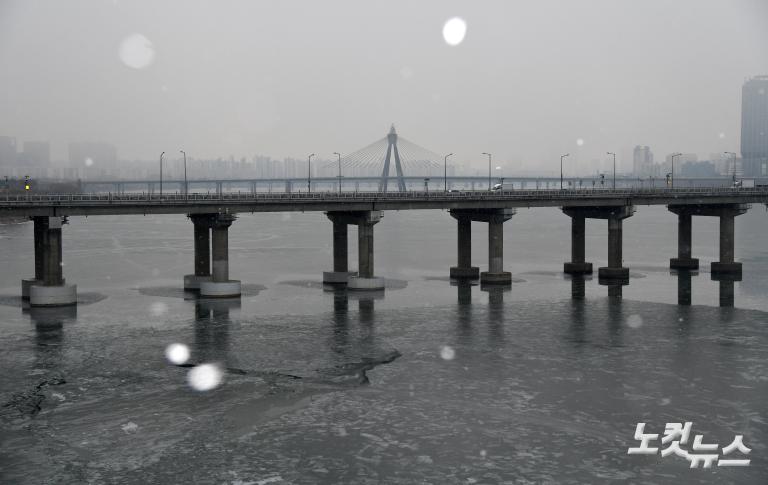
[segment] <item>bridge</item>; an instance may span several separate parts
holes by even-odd
[[[712,278],[737,282],[741,279],[742,265],[734,259],[734,217],[746,212],[753,203],[768,204],[768,187],[746,188],[709,187],[664,189],[652,188],[544,190],[381,192],[349,192],[169,194],[119,194],[7,195],[0,199],[0,216],[30,217],[34,222],[35,277],[22,280],[22,298],[28,299],[31,306],[73,305],[77,302],[76,285],[67,283],[63,276],[62,228],[69,217],[136,214],[185,214],[191,219],[194,242],[194,273],[183,276],[184,288],[206,297],[239,297],[241,282],[229,278],[228,230],[240,213],[297,211],[325,213],[332,223],[333,270],[323,272],[323,283],[346,286],[350,290],[384,290],[384,280],[374,273],[374,228],[387,210],[447,210],[457,222],[457,265],[450,268],[449,275],[455,279],[479,279],[483,285],[511,285],[511,274],[503,269],[503,224],[514,216],[517,208],[558,207],[571,219],[571,257],[562,267],[565,274],[580,275],[593,273],[592,263],[585,261],[585,218],[605,219],[608,226],[607,265],[598,269],[600,282],[619,288],[628,283],[629,269],[622,265],[622,222],[634,214],[638,205],[664,205],[678,216],[678,255],[670,259],[670,268],[681,271],[698,270],[699,262],[691,253],[693,216],[719,217],[719,261],[711,263]],[[488,223],[488,272],[471,265],[471,225],[473,221]],[[355,273],[348,266],[348,225],[358,226],[358,266]]]
[[[160,178],[152,180],[86,180],[80,182],[81,191],[122,194],[141,191],[150,194],[166,194],[170,191],[187,194],[197,191],[213,191],[217,194],[228,192],[272,192],[280,189],[289,194],[306,186],[307,193],[320,190],[341,192],[346,190],[387,192],[390,184],[397,186],[397,191],[404,192],[409,189],[442,190],[457,188],[475,190],[490,189],[494,183],[504,182],[519,189],[562,188],[625,188],[634,187],[645,188],[666,187],[666,178],[629,176],[620,174],[558,177],[516,175],[504,177],[502,173],[492,168],[489,157],[488,173],[481,175],[448,176],[447,155],[443,157],[400,136],[393,125],[387,135],[362,148],[344,156],[338,153],[338,161],[321,166],[325,171],[338,172],[335,176],[313,176],[309,159],[307,163],[307,177],[195,179],[187,179],[186,171],[183,179],[162,179],[162,167],[159,172]],[[683,177],[676,175],[669,180],[672,187],[720,186],[733,185],[732,177]],[[756,180],[758,184],[768,184],[768,178]]]

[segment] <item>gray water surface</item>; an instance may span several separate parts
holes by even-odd
[[[363,296],[321,286],[320,275],[331,267],[331,225],[322,214],[244,214],[230,229],[231,275],[247,285],[241,300],[202,300],[180,290],[181,277],[192,269],[192,224],[181,216],[72,218],[64,230],[64,277],[79,286],[81,302],[76,309],[23,309],[18,298],[20,279],[32,273],[31,225],[0,226],[0,482],[9,483],[602,483],[622,480],[647,483],[766,483],[768,479],[768,280],[767,213],[756,209],[737,219],[736,254],[744,264],[743,282],[712,282],[707,268],[717,253],[717,222],[700,217],[694,220],[694,256],[701,258],[701,272],[679,275],[668,270],[668,260],[675,255],[676,217],[660,208],[642,208],[625,223],[625,265],[632,269],[630,284],[619,289],[602,286],[596,277],[573,281],[560,273],[569,252],[569,220],[556,210],[520,211],[505,227],[505,267],[516,279],[508,290],[451,283],[445,276],[455,261],[455,222],[443,211],[388,212],[376,227],[376,272],[390,282],[386,291]],[[666,422],[693,421],[693,432],[723,447],[738,433],[752,450],[750,467],[691,470],[685,458],[628,455],[637,422],[647,422],[646,432],[662,433]],[[223,384],[212,392],[193,391],[186,382],[190,368],[170,365],[163,353],[171,342],[189,345],[192,363],[216,362],[225,370]],[[587,259],[600,267],[606,258],[604,223],[588,222]],[[482,269],[486,259],[486,227],[473,223],[473,261]],[[719,306],[732,292],[733,307]]]

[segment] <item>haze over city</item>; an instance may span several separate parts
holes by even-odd
[[[336,150],[346,154],[382,137],[394,121],[402,135],[438,153],[454,152],[456,163],[483,166],[482,152],[489,152],[513,170],[555,172],[561,153],[571,152],[571,163],[606,159],[606,151],[616,151],[620,170],[631,170],[633,146],[648,144],[659,159],[672,152],[696,153],[706,160],[710,153],[739,152],[741,85],[751,76],[768,73],[768,3],[763,1],[525,2],[306,2],[170,2],[121,1],[26,2],[2,0],[0,6],[0,132],[21,140],[50,140],[52,160],[66,160],[68,142],[97,141],[116,145],[120,160],[154,160],[160,152],[184,150],[197,158],[270,156],[303,158],[310,152],[329,159]],[[466,37],[457,45],[449,45],[443,37],[444,23],[454,16],[466,21]]]

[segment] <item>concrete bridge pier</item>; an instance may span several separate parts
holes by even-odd
[[[450,211],[452,217],[457,219],[459,226],[459,266],[451,268],[451,277],[457,277],[470,278],[474,277],[471,262],[471,221],[484,222],[488,223],[488,254],[489,258],[488,271],[479,273],[481,284],[486,285],[492,285],[496,284],[505,285],[511,284],[511,273],[503,271],[503,223],[510,219],[515,214],[517,210],[511,209],[455,209]]]
[[[602,279],[628,280],[629,276],[629,269],[622,266],[622,260],[623,230],[622,225],[623,219],[630,217],[634,214],[635,210],[634,206],[624,206],[613,208],[605,208],[606,212],[605,216],[608,220],[608,266],[598,268],[598,277]]]
[[[699,268],[699,260],[696,258],[692,258],[692,211],[680,206],[671,206],[667,208],[678,215],[678,258],[670,258],[670,268],[681,270],[695,270]]]
[[[327,212],[326,215],[332,222],[333,226],[333,271],[327,271],[323,272],[323,284],[346,285],[349,277],[357,275],[357,273],[348,271],[348,224],[356,224],[361,216],[346,212]]]
[[[734,245],[735,217],[746,212],[748,207],[745,205],[735,205],[735,206],[722,209],[720,214],[719,261],[711,263],[711,273],[714,275],[736,275],[740,276],[742,272],[742,263],[734,261]]]
[[[486,285],[491,284],[496,284],[507,285],[511,284],[511,273],[503,270],[503,223],[510,219],[517,212],[513,209],[501,209],[496,211],[488,216],[489,232],[489,267],[487,272],[481,272],[480,277],[481,283]]]
[[[200,283],[206,281],[211,281],[212,278],[210,270],[211,266],[210,251],[210,231],[215,215],[209,214],[192,214],[188,216],[194,225],[194,274],[189,274],[184,276],[184,289],[188,291],[196,291],[200,290]]]
[[[200,296],[207,297],[226,298],[237,297],[241,295],[241,284],[239,280],[229,280],[228,245],[228,230],[235,219],[234,215],[226,213],[215,214],[211,221],[212,245],[212,272],[210,281],[204,281],[200,282]]]
[[[349,290],[383,290],[385,286],[384,278],[374,276],[374,235],[373,226],[380,221],[382,215],[382,211],[364,211],[357,216],[358,234],[358,276],[349,276],[347,285]]]
[[[34,307],[43,306],[58,306],[75,305],[77,301],[77,290],[76,285],[68,285],[63,277],[62,256],[62,226],[67,222],[66,217],[35,217],[35,234],[35,246],[40,248],[40,266],[41,274],[36,276],[40,276],[36,283],[29,286],[29,297],[30,305]],[[38,268],[36,263],[36,273]]]
[[[43,281],[43,256],[45,231],[47,227],[47,217],[30,217],[33,221],[34,247],[34,261],[35,267],[34,274],[34,278],[22,279],[21,285],[22,291],[22,300],[28,301],[30,297],[30,287]]]
[[[471,265],[471,217],[460,211],[451,211],[451,216],[457,220],[458,236],[458,262],[456,266],[450,268],[450,278],[457,279],[475,279],[480,277],[479,268]]]
[[[577,209],[573,208],[563,208],[564,213],[571,218],[571,262],[564,262],[564,273],[573,275],[590,274],[593,272],[593,267],[591,262],[585,262],[585,214]]]

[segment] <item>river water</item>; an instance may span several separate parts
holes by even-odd
[[[676,252],[676,216],[659,207],[642,207],[624,223],[624,260],[631,270],[630,284],[619,290],[600,285],[596,277],[574,281],[562,274],[562,264],[570,255],[570,220],[556,209],[521,210],[505,226],[505,269],[513,272],[513,285],[506,290],[451,283],[446,274],[456,258],[456,222],[444,211],[388,212],[376,227],[375,273],[388,279],[386,292],[359,295],[322,287],[321,271],[331,269],[331,224],[321,213],[243,214],[230,229],[230,275],[244,282],[244,296],[237,300],[198,300],[180,290],[183,274],[192,272],[192,224],[183,216],[73,217],[64,229],[64,276],[78,285],[80,302],[76,309],[24,309],[19,298],[19,280],[33,275],[32,224],[0,225],[0,483],[600,483],[624,480],[647,483],[768,483],[768,214],[758,205],[736,221],[736,256],[744,263],[743,282],[717,282],[710,279],[709,263],[717,258],[718,226],[715,218],[694,218],[694,256],[700,258],[702,270],[690,276],[670,273],[667,262]],[[681,456],[629,455],[638,421],[647,423],[645,433],[663,433],[666,422],[694,422],[687,450],[697,433],[724,448],[739,434],[750,449],[750,466],[689,469],[690,462]],[[169,364],[163,353],[174,342],[191,348],[190,364],[216,363],[224,372],[222,385],[212,391],[193,391],[186,378],[192,368]],[[606,221],[587,221],[587,259],[597,267],[606,264]],[[487,264],[487,227],[473,222],[473,262],[483,269]],[[355,228],[350,228],[350,255],[356,255]],[[746,458],[737,451],[727,458]]]

